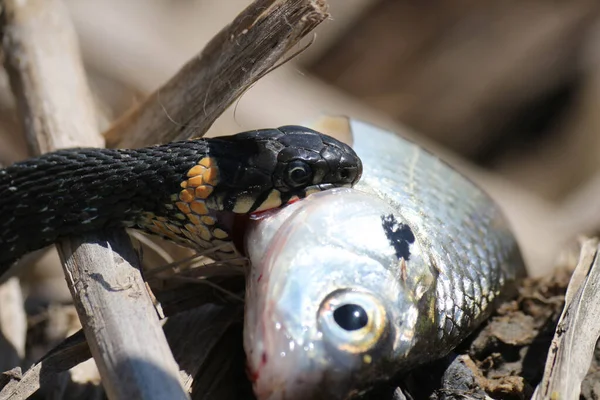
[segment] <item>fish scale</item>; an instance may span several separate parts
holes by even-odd
[[[439,338],[443,347],[446,340],[452,342],[455,338],[464,336],[461,329],[449,331],[444,329],[444,320],[450,320],[457,326],[467,329],[474,323],[486,317],[491,310],[485,303],[492,302],[506,281],[524,273],[524,268],[521,259],[500,265],[498,259],[509,260],[516,247],[515,240],[500,210],[485,193],[437,157],[416,145],[395,135],[371,129],[368,134],[355,135],[354,148],[363,161],[364,170],[363,177],[355,188],[369,190],[374,189],[381,196],[389,199],[401,215],[405,216],[424,243],[428,243],[439,273],[438,298],[437,306],[443,337]],[[473,291],[468,294],[462,283],[467,278]],[[463,315],[458,321],[454,318],[461,310]],[[441,253],[433,251],[433,247],[443,249]],[[495,229],[495,225],[500,225],[502,229]],[[377,156],[386,152],[386,157]]]

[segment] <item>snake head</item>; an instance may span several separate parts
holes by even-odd
[[[217,138],[209,149],[210,153],[217,156],[219,173],[219,183],[216,187],[209,206],[214,209],[242,214],[262,211],[282,206],[294,200],[303,198],[312,193],[336,187],[352,187],[358,182],[362,174],[362,162],[352,148],[339,140],[302,126],[283,126],[276,129],[255,130]]]

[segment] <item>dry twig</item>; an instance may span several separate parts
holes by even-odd
[[[134,147],[202,136],[227,107],[255,82],[271,70],[280,58],[308,33],[328,17],[325,0],[256,0],[237,16],[233,22],[216,35],[199,55],[188,62],[172,79],[146,99],[142,105],[124,116],[105,134],[109,147]]]
[[[600,250],[598,239],[588,239],[583,243],[578,264],[573,274],[567,290],[564,309],[559,320],[546,363],[543,379],[536,389],[533,399],[538,400],[550,398],[563,399],[576,399],[580,398],[581,384],[588,372],[600,334],[600,293],[597,289],[600,285],[600,268],[598,254]]]
[[[111,398],[179,399],[188,398],[178,378],[178,369],[170,351],[139,270],[134,252],[123,230],[63,240],[58,245],[68,282],[90,347],[100,370],[106,390]],[[6,58],[6,66],[32,153],[37,154],[66,147],[81,146],[99,146],[103,141],[97,129],[93,106],[81,60],[76,36],[64,4],[59,0],[36,0],[25,2],[8,0],[3,3],[2,23],[3,47]]]

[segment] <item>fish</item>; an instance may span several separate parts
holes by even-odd
[[[356,120],[351,120],[353,147],[363,163],[363,174],[360,182],[352,188],[339,188],[317,193],[277,211],[255,216],[248,227],[245,246],[251,265],[246,285],[244,340],[248,373],[258,400],[349,399],[361,396],[377,385],[448,354],[491,315],[500,303],[516,295],[519,281],[528,274],[519,246],[501,209],[486,193],[435,155],[396,134]]]

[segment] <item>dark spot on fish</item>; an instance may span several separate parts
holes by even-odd
[[[395,250],[396,255],[398,259],[403,259],[408,261],[410,257],[410,244],[414,243],[415,237],[412,231],[408,225],[398,222],[392,213],[381,217],[382,221],[382,225],[387,238]]]

